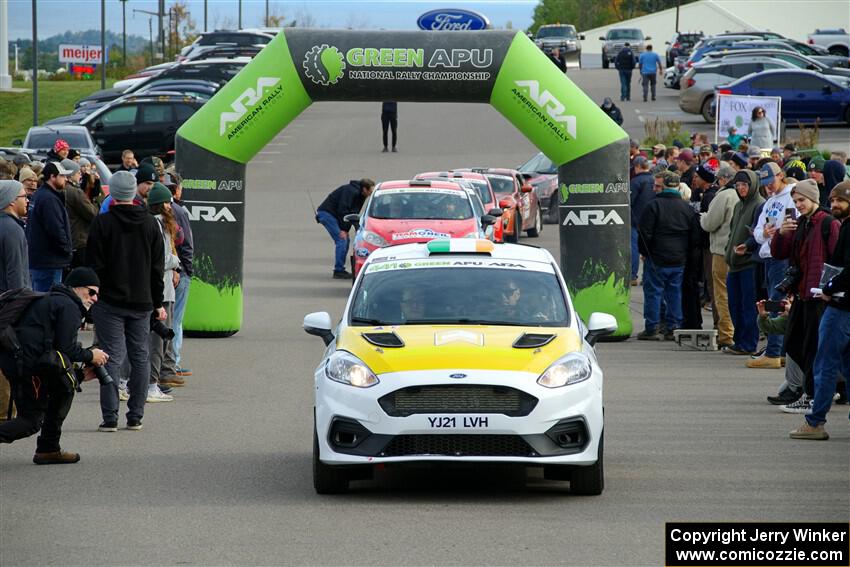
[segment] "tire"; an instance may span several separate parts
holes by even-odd
[[[582,69],[581,50],[578,53],[578,65],[579,69]]]
[[[848,57],[848,48],[841,46],[834,46],[828,49],[830,55],[840,56],[844,57]]]
[[[602,68],[604,69],[608,69],[609,67],[609,62],[606,56],[603,55],[602,60]]]
[[[339,494],[348,492],[349,482],[349,477],[348,472],[344,467],[327,465],[321,462],[319,456],[319,449],[317,432],[314,419],[313,460],[313,478],[314,488],[317,494]]]
[[[710,123],[714,123],[714,117],[711,113],[711,104],[713,101],[713,97],[709,95],[703,102],[701,109],[701,113],[703,118],[705,122]]]
[[[504,234],[504,241],[508,243],[517,243],[519,240],[519,234],[521,230],[521,219],[518,211],[514,213],[514,234]]]
[[[550,224],[558,224],[560,219],[559,218],[559,201],[557,192],[553,194],[550,200],[549,208],[547,212],[546,222]]]
[[[597,460],[595,464],[587,466],[574,466],[571,471],[570,476],[570,489],[573,494],[578,495],[600,495],[604,489],[604,464],[603,460],[604,450],[604,432],[600,439],[598,447]]]
[[[526,231],[527,236],[530,237],[535,238],[539,236],[543,229],[543,223],[542,214],[538,205],[537,211],[535,217],[534,226]]]

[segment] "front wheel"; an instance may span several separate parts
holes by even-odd
[[[703,118],[705,122],[710,123],[714,123],[714,117],[711,111],[711,106],[713,101],[713,97],[707,97],[704,101],[701,108],[701,113]]]
[[[338,466],[332,466],[322,463],[319,457],[319,448],[317,431],[314,423],[313,456],[313,478],[314,488],[317,494],[338,494],[348,492],[349,482],[348,471],[344,467]]]
[[[602,60],[602,65],[603,69],[608,69],[609,67],[609,62],[606,56],[603,55]]]
[[[547,212],[547,216],[546,221],[551,224],[559,224],[559,200],[557,190],[552,196],[550,200],[549,208]]]
[[[534,226],[526,231],[528,236],[533,238],[539,236],[543,229],[542,214],[538,206],[535,217]]]
[[[600,495],[604,489],[604,465],[603,461],[604,443],[604,433],[600,438],[598,447],[597,460],[593,465],[585,466],[576,466],[572,468],[570,475],[570,489],[573,494],[580,495]]]

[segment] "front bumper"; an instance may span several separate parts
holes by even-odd
[[[362,464],[419,461],[506,462],[534,464],[593,464],[597,457],[597,448],[603,427],[601,373],[597,367],[590,379],[581,383],[554,389],[544,388],[536,383],[538,376],[529,373],[470,370],[391,373],[379,376],[380,383],[368,389],[360,389],[328,380],[320,369],[316,376],[316,424],[322,462],[329,464]],[[499,413],[500,409],[474,409],[474,404],[487,405],[487,400],[467,400],[454,407],[445,398],[433,403],[444,404],[440,410],[426,409],[426,413],[398,412],[386,402],[398,390],[425,389],[433,386],[441,389],[457,387],[471,389],[478,387],[512,391],[526,402],[522,410]],[[463,379],[447,378],[450,373],[467,374]]]

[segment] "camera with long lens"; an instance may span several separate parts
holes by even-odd
[[[786,295],[790,294],[795,290],[802,278],[802,271],[797,266],[789,266],[786,271],[783,278],[775,287],[776,290]]]
[[[171,341],[175,336],[174,331],[162,322],[156,319],[156,312],[151,314],[150,325],[150,330],[157,335],[164,341]]]
[[[97,366],[91,365],[92,370],[98,381],[101,386],[111,384],[115,381],[113,379],[104,366]]]

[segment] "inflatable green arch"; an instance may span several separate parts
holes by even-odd
[[[314,101],[337,100],[490,103],[559,167],[561,266],[580,315],[585,319],[593,310],[613,313],[619,321],[618,336],[627,337],[631,332],[629,304],[630,223],[628,189],[628,137],[521,32],[501,31],[428,32],[422,31],[401,32],[288,29],[278,34],[253,60],[178,130],[176,137],[177,169],[184,178],[184,198],[190,211],[195,242],[196,266],[183,328],[191,333],[225,337],[238,331],[242,323],[242,285],[246,164],[274,137]]]

